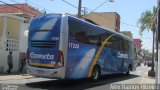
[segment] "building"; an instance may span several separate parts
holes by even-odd
[[[133,39],[133,41],[136,47],[140,49],[141,49],[142,46],[141,41],[142,43],[141,39]]]
[[[27,47],[27,39],[25,39],[24,35],[23,37],[23,33],[24,31],[22,30],[27,30],[27,27],[28,25],[24,23],[24,18],[9,14],[0,14],[0,29],[1,27],[0,32],[0,58],[1,56],[0,61],[0,73],[5,73],[5,72],[8,68],[7,60],[7,56],[11,50],[13,53],[13,65],[14,63],[13,70],[11,71],[16,72],[19,67],[19,63],[20,63],[19,59],[20,55],[20,52],[25,52]],[[23,48],[23,50],[21,49]],[[23,44],[23,47],[22,46]]]
[[[6,5],[2,5],[1,3],[0,8],[0,58],[0,73],[6,73],[6,71],[8,68],[7,60],[7,56],[11,50],[13,53],[13,68],[12,72],[17,72],[20,67],[21,63],[20,65],[21,59],[21,55],[27,51],[27,34],[29,23],[30,18],[37,15],[41,15],[39,14],[41,13],[32,7],[26,4],[20,4]]]
[[[96,12],[93,12],[85,16],[82,17],[89,20],[90,20],[98,25],[105,27],[111,30],[113,30],[117,32],[120,32],[120,15],[116,12],[98,12],[100,13]]]
[[[136,50],[137,57],[138,61],[143,62],[144,58],[144,53],[141,48],[142,46],[141,41],[142,43],[141,39],[133,39],[133,42],[135,46]]]
[[[8,5],[4,4],[0,4],[0,13],[7,14],[13,14],[23,17],[31,17],[36,16],[41,14],[42,13],[38,11],[38,10],[31,6],[25,3],[23,4],[14,4]]]
[[[133,36],[131,32],[132,31],[121,31],[120,33],[129,37],[130,37],[132,40]]]
[[[145,50],[145,48],[143,51],[145,55],[146,56],[150,55],[149,50]]]

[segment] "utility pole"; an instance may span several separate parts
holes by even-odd
[[[160,84],[160,0],[157,0],[158,4],[157,9],[158,9],[157,20],[157,25],[158,23],[157,28],[158,28],[157,31],[157,56],[158,62],[158,66],[157,69],[158,67],[157,72],[158,70],[157,79],[157,83],[155,84]]]
[[[84,16],[88,14],[87,8],[86,7],[82,7],[82,12],[81,16]]]
[[[81,18],[81,8],[82,0],[79,0],[78,7],[78,18]]]
[[[157,5],[158,9],[158,15],[157,16],[158,20],[157,18],[158,22],[158,28],[157,32],[158,30],[158,36],[157,34],[158,38],[157,36],[159,44],[160,42],[160,35],[159,37],[160,33],[160,25],[159,27],[160,23],[160,0],[158,0],[158,7]]]

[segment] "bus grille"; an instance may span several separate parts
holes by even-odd
[[[56,41],[48,41],[38,40],[34,40],[32,41],[31,42],[31,47],[45,48],[54,48],[56,45]]]

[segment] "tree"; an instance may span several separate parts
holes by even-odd
[[[156,26],[156,21],[157,9],[155,6],[153,9],[153,12],[149,11],[146,11],[142,13],[140,19],[138,21],[138,25],[140,25],[140,35],[142,35],[142,33],[146,30],[150,31],[150,29],[153,33],[153,40],[152,55],[152,65],[151,69],[148,73],[149,76],[155,76],[154,65],[154,42],[155,38]]]

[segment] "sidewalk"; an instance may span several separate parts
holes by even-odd
[[[11,74],[0,74],[0,85],[3,84],[9,84],[13,85],[11,84],[16,85],[22,85],[22,86],[28,83],[39,82],[53,80],[55,79],[42,78],[40,77],[35,77],[28,74],[21,74],[13,73]]]
[[[12,73],[14,74],[0,74],[0,81],[14,80],[19,80],[28,79],[35,78],[35,77],[28,74],[16,74]]]
[[[141,80],[140,84],[156,84],[156,80],[155,79],[157,78],[148,76],[148,72],[146,72],[143,76]]]

